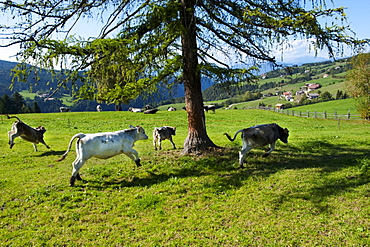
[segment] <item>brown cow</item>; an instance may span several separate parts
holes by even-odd
[[[46,131],[46,129],[42,126],[40,126],[36,128],[31,127],[21,121],[18,117],[14,116],[11,116],[11,117],[7,115],[8,119],[12,118],[16,118],[18,120],[17,121],[13,123],[12,128],[9,132],[8,130],[9,142],[10,147],[11,149],[14,145],[14,139],[18,137],[22,139],[33,143],[34,149],[37,152],[37,148],[36,144],[41,143],[45,145],[49,150],[51,148],[44,142],[43,135]]]

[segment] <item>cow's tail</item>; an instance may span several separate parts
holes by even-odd
[[[243,131],[243,129],[238,131],[237,131],[234,136],[234,138],[230,138],[232,137],[228,134],[226,133],[223,134],[231,141],[234,141],[236,137],[238,134],[239,133]]]
[[[70,140],[67,151],[62,155],[62,157],[55,161],[59,161],[57,162],[64,160],[67,155],[69,152],[71,147],[74,140],[74,139],[78,138],[80,139],[86,135],[82,133],[80,133],[75,135],[70,139]]]
[[[21,120],[16,116],[10,116],[6,114],[6,115],[8,119],[15,118],[19,121],[21,122]]]

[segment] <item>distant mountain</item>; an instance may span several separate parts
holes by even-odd
[[[20,92],[24,90],[30,90],[31,87],[33,93],[40,91],[46,94],[49,94],[57,88],[58,82],[53,80],[51,75],[47,72],[42,70],[36,75],[33,75],[28,78],[27,83],[15,81],[12,92],[9,88],[12,80],[12,74],[11,70],[18,64],[15,62],[0,60],[0,97],[5,94],[10,96],[15,92]],[[129,104],[122,105],[122,109],[127,110],[130,106],[135,107],[142,107],[147,104],[157,104],[161,101],[184,97],[184,88],[183,84],[176,84],[170,89],[164,86],[158,86],[158,92],[151,94],[144,94],[135,99],[130,101]],[[90,101],[88,104],[79,102],[74,110],[80,111],[86,109],[94,109]],[[214,84],[214,82],[207,78],[202,78],[202,90],[206,89]],[[62,88],[52,97],[57,99],[63,97],[63,94],[70,94],[70,90]],[[104,109],[114,110],[114,105],[106,105]],[[55,112],[58,109],[54,109]]]

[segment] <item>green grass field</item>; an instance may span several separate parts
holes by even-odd
[[[0,246],[367,246],[370,239],[370,178],[360,173],[360,165],[369,161],[370,124],[364,121],[337,121],[295,117],[262,110],[222,110],[206,114],[207,132],[211,139],[222,148],[209,153],[181,156],[181,149],[173,150],[169,141],[163,141],[163,151],[154,151],[151,134],[154,127],[168,125],[177,127],[177,134],[173,140],[180,149],[187,134],[187,117],[185,111],[168,112],[160,111],[154,115],[126,112],[101,112],[33,114],[19,114],[20,119],[32,126],[44,125],[47,130],[45,140],[51,149],[38,145],[39,152],[34,152],[32,144],[17,138],[13,149],[9,149],[7,133],[13,121],[2,116],[0,123],[0,148],[1,152],[0,177]],[[91,159],[81,168],[81,175],[86,181],[76,181],[75,187],[68,187],[71,173],[71,164],[75,157],[75,146],[63,162],[55,162],[65,151],[71,136],[79,132],[88,133],[112,131],[128,128],[129,124],[143,126],[149,136],[149,140],[137,142],[134,147],[139,153],[143,167],[139,168],[126,156],[120,155],[107,160]],[[238,153],[241,145],[240,136],[232,143],[222,133],[234,134],[237,130],[254,125],[273,122],[290,130],[289,144],[277,143],[276,149],[268,158],[262,158],[263,150],[257,148],[248,153],[246,168],[242,170],[238,169]]]

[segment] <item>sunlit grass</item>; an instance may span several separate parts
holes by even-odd
[[[368,201],[370,194],[369,178],[361,173],[361,167],[369,157],[370,125],[361,121],[340,121],[312,119],[288,116],[261,110],[222,110],[206,114],[207,135],[222,149],[202,154],[182,156],[180,150],[173,150],[169,141],[163,141],[163,151],[155,151],[152,142],[151,132],[156,127],[168,125],[177,127],[177,135],[173,138],[176,145],[181,149],[187,134],[187,117],[185,111],[168,112],[160,111],[154,115],[126,112],[100,112],[36,114],[18,114],[22,120],[32,126],[44,125],[46,129],[45,140],[52,150],[40,145],[39,152],[34,152],[30,143],[17,139],[13,149],[9,149],[7,133],[13,121],[2,118],[0,122],[0,148],[2,156],[0,163],[0,243],[5,246],[211,246],[367,246],[369,239],[370,223]],[[143,126],[149,136],[149,140],[137,142],[134,147],[139,153],[144,167],[138,168],[127,156],[121,155],[107,160],[91,159],[82,167],[81,174],[85,181],[77,181],[75,187],[68,187],[71,173],[71,164],[75,157],[74,148],[63,162],[54,161],[66,150],[70,137],[78,132],[89,133],[126,129],[130,124]],[[246,168],[242,170],[238,169],[238,154],[241,144],[240,137],[231,143],[222,133],[234,134],[237,130],[257,124],[274,122],[290,130],[289,144],[279,142],[270,157],[262,158],[263,149],[254,149],[248,154]]]

